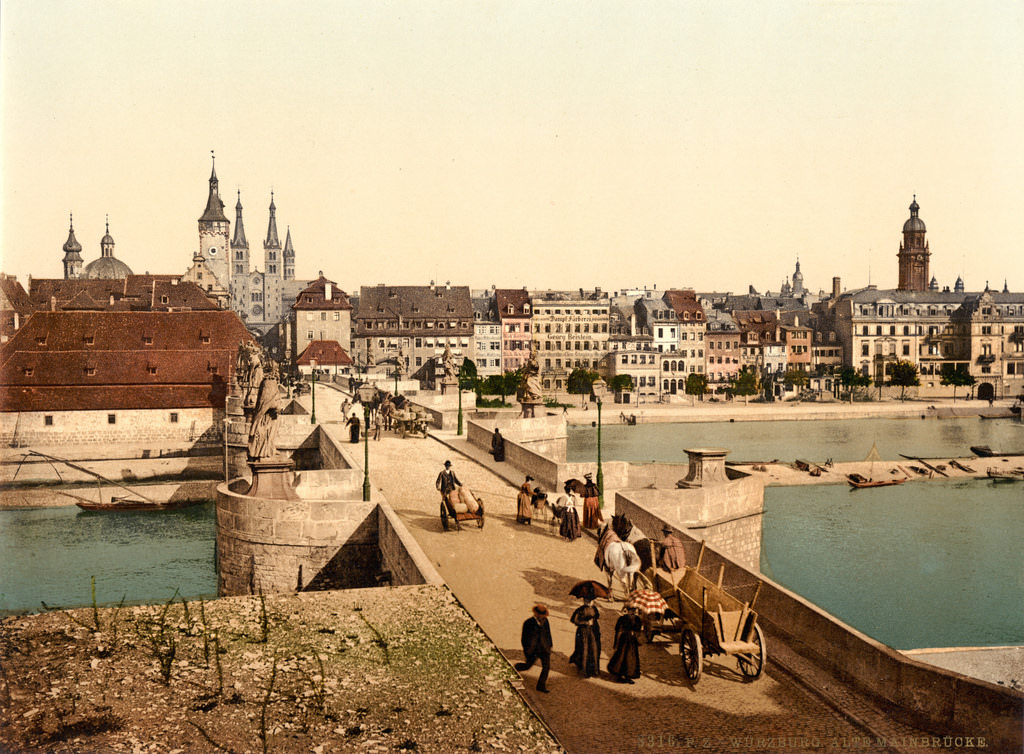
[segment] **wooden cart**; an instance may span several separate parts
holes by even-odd
[[[720,569],[717,583],[698,573],[705,548],[703,541],[696,566],[670,573],[660,569],[652,569],[650,577],[655,589],[665,598],[671,612],[665,620],[646,622],[645,631],[649,641],[656,633],[679,634],[680,655],[684,671],[691,682],[697,682],[702,671],[704,655],[735,655],[741,673],[751,680],[762,675],[767,655],[766,644],[753,607],[760,589],[760,581],[751,603],[744,603],[723,588],[724,564]]]
[[[477,512],[459,511],[449,500],[445,500],[440,503],[440,513],[442,529],[447,532],[451,526],[457,531],[461,530],[461,522],[475,521],[478,528],[484,528],[485,517],[483,501],[471,491],[466,490],[473,498],[478,506]]]

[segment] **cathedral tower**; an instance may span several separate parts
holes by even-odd
[[[286,232],[286,239],[283,251],[283,280],[294,280],[295,272],[294,268],[295,260],[295,254],[291,238],[289,225]]]
[[[79,279],[82,275],[83,259],[81,256],[82,247],[75,237],[73,226],[73,217],[69,216],[69,235],[67,240],[62,247],[65,253],[63,260],[64,272],[64,280]]]
[[[926,238],[926,226],[918,215],[919,207],[915,195],[910,208],[910,217],[903,226],[903,239],[898,254],[899,274],[898,291],[927,291],[929,279],[929,264],[930,252]]]
[[[209,181],[209,192],[207,205],[203,214],[199,219],[199,252],[206,261],[209,268],[217,277],[221,288],[230,289],[231,273],[229,257],[229,222],[224,213],[224,202],[219,198],[218,182],[214,164]]]
[[[276,209],[272,191],[269,209],[269,220],[267,236],[264,242],[265,261],[265,274],[270,275],[280,275],[282,271],[282,249],[278,234],[276,223]]]

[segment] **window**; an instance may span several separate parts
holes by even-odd
[[[30,377],[34,374],[34,367],[23,367],[22,370],[23,376]]]
[[[111,425],[116,424],[116,414],[108,414],[107,417],[107,422]]]
[[[334,313],[333,311],[333,321],[340,321],[340,312],[335,311]]]
[[[179,419],[179,415],[178,412],[170,412],[169,417],[170,424],[171,423],[178,423]]]
[[[51,415],[44,415],[44,426],[53,426],[53,416]]]
[[[311,330],[310,329],[307,333],[306,339],[309,340],[313,340],[314,334],[315,333]]]
[[[152,336],[144,335],[142,338],[143,345],[152,345],[153,343],[153,338]]]
[[[209,344],[210,342],[210,335],[200,334],[200,342],[203,344]]]
[[[93,366],[86,366],[84,370],[87,376],[96,376],[96,368]]]
[[[156,375],[157,373],[157,367],[155,366],[147,366],[147,373],[151,375]]]

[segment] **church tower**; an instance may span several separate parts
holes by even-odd
[[[75,237],[73,226],[73,217],[69,216],[69,235],[67,240],[62,247],[65,253],[63,260],[64,272],[64,280],[80,279],[82,275],[83,259],[81,256],[82,247]]]
[[[926,228],[924,223],[918,216],[919,207],[915,195],[910,208],[910,217],[903,226],[903,239],[898,254],[899,274],[898,291],[926,291],[929,279],[929,264],[930,252],[926,238]]]
[[[265,255],[265,273],[269,276],[282,274],[282,248],[279,240],[276,222],[276,209],[272,191],[269,209],[269,220],[267,236],[263,244]]]
[[[798,258],[796,262],[795,270],[792,276],[792,296],[796,297],[800,297],[806,292],[803,283],[803,275],[800,269],[800,263]]]
[[[233,310],[240,312],[246,311],[249,303],[249,277],[250,265],[249,246],[245,235],[242,212],[243,208],[240,201],[240,190],[236,203],[236,220],[234,233],[230,246],[232,271],[230,288]]]
[[[295,254],[291,238],[289,225],[286,232],[286,239],[283,251],[283,280],[294,280],[295,272],[294,268],[295,262]]]
[[[203,214],[199,219],[199,253],[206,261],[209,268],[216,276],[221,287],[229,290],[231,281],[231,269],[229,265],[229,222],[224,213],[224,202],[219,198],[218,182],[214,163],[209,182],[209,192],[207,205]]]

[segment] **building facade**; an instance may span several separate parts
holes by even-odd
[[[554,291],[532,292],[533,336],[538,353],[542,385],[545,390],[560,391],[567,389],[569,376],[575,368],[596,370],[608,351],[610,304],[608,296],[599,289],[589,293],[580,288],[579,292]]]

